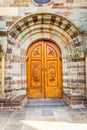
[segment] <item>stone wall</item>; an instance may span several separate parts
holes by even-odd
[[[25,7],[29,6],[29,5],[32,1],[36,6],[37,4],[33,1],[35,0],[1,0],[0,3],[1,6],[8,6],[12,7],[13,6],[20,6],[18,7],[23,6],[27,6]],[[74,3],[87,2],[86,0],[53,0],[52,3],[53,3],[52,7],[57,7],[65,5],[63,4],[67,2],[68,3]],[[43,6],[41,3],[40,6]],[[50,3],[51,3],[51,2],[50,1]]]
[[[17,56],[13,56],[12,59],[6,59],[6,68],[5,83],[5,92],[7,97],[9,96],[13,96],[11,97],[23,94],[26,94],[26,72],[25,68],[26,69],[25,67],[26,63],[24,58],[26,57],[20,56],[21,57]]]
[[[64,93],[63,96],[64,100],[70,105],[73,107],[78,104],[77,108],[78,106],[78,108],[80,107],[84,107],[85,100],[86,100],[85,96],[86,86],[86,81],[85,66],[85,58],[80,58],[76,59],[70,59],[66,61],[65,62],[63,66],[64,67],[63,72],[63,89],[64,87],[63,92]]]
[[[63,61],[62,65],[63,71],[63,90],[64,98],[68,103],[69,104],[82,104],[84,101],[85,97],[85,93],[87,86],[87,80],[86,82],[87,72],[86,67],[85,65],[87,61],[85,60],[84,51],[85,46],[87,46],[86,38],[87,36],[83,36],[84,34],[87,30],[87,1],[85,0],[58,0],[54,0],[48,4],[35,4],[34,0],[1,0],[0,3],[0,41],[3,45],[3,47],[6,53],[6,65],[5,84],[5,88],[6,96],[10,96],[22,94],[26,94],[26,51],[28,47],[34,40],[38,40],[40,38],[44,36],[46,38],[53,40],[55,39],[55,43],[59,42],[57,38],[57,37],[61,39],[62,43],[62,45],[60,42],[60,46],[63,46],[62,53],[62,61]],[[45,15],[44,17],[45,21],[41,23],[41,19],[43,21],[39,15],[34,17],[25,18],[26,20],[19,22],[18,21],[19,19],[29,15],[29,14],[33,15],[39,13],[37,12],[52,13],[53,13],[59,16],[61,16],[57,18],[49,15],[45,20]],[[11,31],[9,32],[10,28],[14,27],[14,23],[18,23],[13,34],[12,33]],[[59,31],[55,25],[53,24],[57,24],[58,20],[59,18]],[[79,33],[79,35],[75,32],[76,33],[72,33],[77,29]],[[71,49],[69,49],[69,47],[72,43],[72,53],[71,54]],[[64,50],[65,49],[67,45],[69,51]],[[42,25],[43,23],[47,23],[49,25]],[[60,17],[63,17],[61,21]],[[39,33],[36,33],[38,29]],[[78,38],[80,42],[79,41],[77,45]],[[78,100],[75,102],[76,98]],[[9,38],[8,39],[8,35],[9,33]],[[60,34],[60,30],[62,30],[61,32]],[[26,35],[26,33],[28,34],[30,35]],[[74,55],[75,53],[76,52],[76,55]]]
[[[2,92],[2,62],[0,57],[0,95]]]
[[[4,98],[4,76],[5,70],[4,72],[5,68],[4,70],[5,65],[4,61],[5,63],[5,55],[4,50],[2,44],[0,44],[0,98]]]
[[[64,67],[63,72],[63,82],[64,92],[67,93],[75,94],[80,95],[84,95],[85,89],[85,78],[86,80],[85,73],[85,58],[79,58],[77,59],[73,59],[75,60],[69,59],[68,61],[68,59],[64,62],[63,67]]]
[[[81,50],[80,50],[76,51],[79,52],[80,51],[80,55],[77,54],[79,53],[77,53],[75,57],[71,56],[71,53],[70,55],[70,57],[65,58],[63,61],[63,85],[64,89],[63,93],[64,91],[63,97],[64,99],[71,107],[76,108],[80,108],[86,106],[87,106],[87,91],[86,87],[87,89],[86,85],[87,87],[86,82],[87,78],[85,77],[87,77],[86,70],[87,72],[86,67],[87,62],[86,59],[86,55],[87,51],[85,50],[86,48],[86,34],[83,33],[82,36],[82,45]],[[68,52],[70,53],[69,51]]]

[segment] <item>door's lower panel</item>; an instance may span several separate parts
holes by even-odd
[[[43,98],[44,96],[44,92],[42,88],[43,87],[35,87],[35,85],[33,89],[33,87],[30,88],[28,94],[26,95],[30,98]]]

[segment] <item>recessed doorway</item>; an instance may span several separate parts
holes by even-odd
[[[53,98],[62,97],[62,67],[61,52],[59,48],[54,42],[45,40],[39,40],[41,41],[37,41],[30,46],[27,52],[26,71],[27,69],[26,75],[27,73],[27,97],[30,98]]]

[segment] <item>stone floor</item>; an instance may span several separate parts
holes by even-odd
[[[47,106],[46,105],[42,106],[35,106],[29,107],[28,103],[29,104],[30,103],[29,100],[28,100],[24,107],[23,107],[19,110],[7,110],[1,109],[0,112],[0,130],[71,130],[69,129],[76,130],[87,130],[87,110],[86,108],[82,109],[72,109],[68,106],[65,104],[61,105],[60,103],[58,106],[52,106],[52,104]],[[32,102],[31,104],[33,104]],[[35,103],[35,100],[34,101]],[[49,102],[48,103],[49,105]]]

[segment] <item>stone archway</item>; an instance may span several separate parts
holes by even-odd
[[[82,45],[82,37],[80,32],[78,28],[71,22],[65,18],[57,14],[51,13],[35,13],[37,14],[33,14],[27,15],[23,17],[16,22],[9,28],[8,32],[8,36],[7,55],[7,63],[9,60],[13,67],[11,68],[15,68],[15,66],[18,68],[20,68],[16,74],[16,71],[14,75],[19,75],[19,71],[20,72],[20,76],[18,81],[16,80],[17,76],[12,79],[12,77],[14,69],[11,69],[12,74],[10,74],[11,77],[10,86],[15,92],[17,89],[17,92],[24,89],[26,85],[25,76],[25,68],[26,51],[29,46],[34,42],[41,39],[45,39],[53,41],[57,44],[58,44],[60,48],[62,53],[63,63],[63,90],[65,94],[65,95],[64,99],[66,96],[66,94],[74,93],[78,95],[79,94],[84,94],[85,89],[85,85],[79,84],[80,81],[81,83],[85,81],[85,79],[81,80],[79,80],[79,72],[77,72],[78,65],[79,61],[82,62],[83,65],[81,66],[84,66],[84,57],[85,56],[81,57],[80,52]],[[76,63],[76,71],[74,72],[73,65],[75,61]],[[72,78],[72,72],[71,74],[70,68],[72,68],[73,70],[73,76]],[[22,72],[23,70],[24,68],[24,72]],[[73,77],[74,77],[77,77],[74,79]],[[68,74],[66,73],[67,71],[68,73]],[[84,74],[82,73],[81,73],[82,75]],[[15,83],[16,85],[16,86],[14,85]],[[8,88],[7,86],[6,90]],[[77,86],[80,85],[79,87]],[[24,76],[24,80],[23,78]]]
[[[36,13],[38,14],[34,14],[28,15],[20,19],[11,26],[8,31],[8,43],[13,46],[18,47],[20,46],[29,38],[31,42],[38,38],[39,39],[43,37],[43,38],[46,37],[49,39],[49,38],[53,40],[55,35],[55,38],[60,37],[64,41],[65,45],[73,43],[74,46],[80,46],[81,44],[81,38],[79,30],[77,29],[75,25],[70,22],[70,21],[59,15],[50,13]]]

